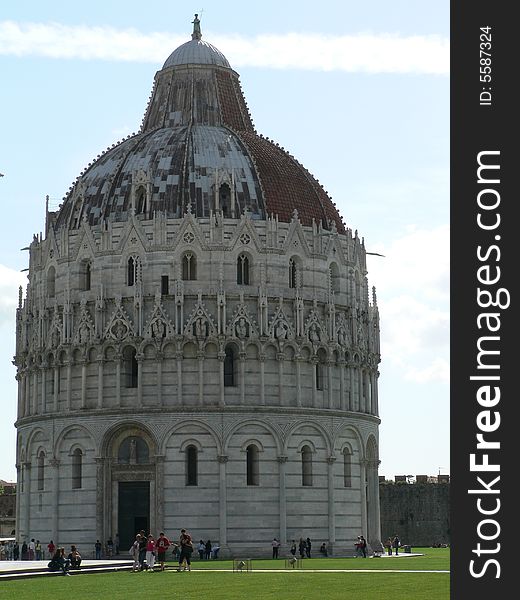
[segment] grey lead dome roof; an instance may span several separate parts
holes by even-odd
[[[192,39],[179,47],[171,54],[163,65],[163,69],[173,66],[192,64],[200,64],[221,66],[231,68],[231,67],[225,56],[214,46],[200,39]]]

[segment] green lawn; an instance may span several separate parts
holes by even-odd
[[[138,592],[139,597],[161,597],[186,600],[199,600],[204,597],[216,600],[352,600],[362,598],[366,600],[449,600],[449,573],[413,573],[412,570],[449,570],[449,549],[416,549],[425,553],[425,557],[412,557],[400,559],[306,559],[302,570],[285,573],[258,573],[254,569],[273,568],[284,568],[285,560],[253,560],[253,573],[233,573],[231,561],[193,561],[193,569],[199,571],[190,573],[170,571],[151,573],[134,573],[126,572],[86,575],[43,577],[38,579],[0,582],[0,598],[14,600],[126,600],[134,597]],[[352,569],[377,569],[379,573],[311,573],[304,570],[317,568]],[[386,569],[402,569],[404,573],[389,573]],[[220,572],[208,572],[207,568],[218,568]]]

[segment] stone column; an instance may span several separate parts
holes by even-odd
[[[177,375],[177,402],[180,407],[183,403],[182,380],[182,353],[178,352],[176,355]]]
[[[95,457],[96,469],[96,539],[103,541],[107,539],[105,535],[104,524],[104,489],[105,485],[104,468],[104,459],[100,457]]]
[[[332,363],[329,359],[327,362],[327,400],[328,406],[326,407],[330,409],[334,408],[333,403],[333,397],[332,374]]]
[[[33,403],[32,414],[34,415],[38,414],[38,393],[37,395],[38,389],[38,373],[36,369],[33,372],[33,390],[32,388],[33,395],[33,399],[32,397]]]
[[[328,468],[328,519],[329,541],[332,546],[335,542],[335,497],[334,474],[334,465],[337,457],[331,455],[327,458]]]
[[[66,365],[67,381],[66,399],[66,403],[67,411],[70,411],[72,402],[71,400],[72,396],[72,372],[71,374],[72,368],[71,361],[69,360]]]
[[[41,413],[45,415],[46,409],[46,377],[47,369],[44,365],[41,370],[42,379],[41,384]]]
[[[225,352],[218,352],[219,368],[219,380],[220,394],[219,405],[224,408],[225,405],[225,391],[224,378],[224,374]]]
[[[24,473],[24,517],[25,533],[27,538],[30,539],[30,513],[31,491],[31,461],[27,461],[23,463]]]
[[[156,491],[155,495],[156,503],[155,509],[156,519],[156,531],[163,531],[165,527],[164,522],[164,463],[165,457],[162,455],[156,455],[156,472],[155,485]]]
[[[378,389],[378,382],[379,372],[376,370],[372,375],[372,379],[373,383],[372,387],[374,400],[373,407],[374,414],[379,417],[379,412]]]
[[[368,370],[364,370],[364,384],[365,406],[365,412],[371,414],[372,412],[371,388],[370,383],[370,376]]]
[[[219,543],[221,548],[227,545],[227,491],[226,464],[228,461],[228,455],[217,455],[217,459],[219,464],[219,538],[220,536]]]
[[[381,541],[380,514],[379,487],[378,468],[379,462],[377,459],[370,459],[366,461],[367,485],[368,489],[367,508],[367,522],[368,540],[372,546],[380,547]]]
[[[288,457],[283,455],[276,458],[279,464],[279,541],[284,546],[287,542],[287,518],[286,495],[286,479],[285,477],[286,465]]]
[[[360,367],[357,371],[357,380],[358,392],[359,412],[366,412],[365,397],[363,391],[363,372]]]
[[[366,478],[366,466],[367,462],[364,458],[360,462],[360,485],[361,507],[361,521],[362,535],[368,539],[367,524],[367,501]]]
[[[297,406],[300,407],[302,406],[301,387],[301,367],[302,359],[299,355],[295,357],[296,365],[296,396]]]
[[[260,405],[265,406],[265,362],[266,356],[262,352],[259,356],[260,366]]]
[[[141,355],[136,356],[137,368],[137,404],[138,408],[142,408],[143,404],[143,356]]]
[[[17,487],[15,511],[16,517],[20,520],[16,523],[16,527],[18,535],[17,538],[20,539],[23,537],[22,534],[23,531],[22,524],[21,500],[23,487],[22,485],[23,471],[23,467],[20,463],[16,463],[17,479]]]
[[[283,406],[284,394],[284,362],[285,356],[283,352],[279,352],[276,356],[278,363],[278,395],[279,397],[278,402],[279,406]]]
[[[245,404],[245,374],[246,352],[239,352],[240,375],[240,391],[241,405],[244,406]]]
[[[87,407],[86,396],[86,391],[87,369],[87,365],[86,360],[81,363],[81,402],[80,406],[83,410]]]
[[[97,401],[97,405],[99,409],[103,408],[103,390],[104,368],[104,358],[98,358],[98,378]],[[101,538],[96,538],[100,539],[101,542]]]
[[[349,410],[354,411],[356,410],[355,393],[355,378],[356,372],[354,366],[349,366]]]
[[[162,382],[163,376],[162,378],[163,366],[163,352],[157,352],[156,357],[156,364],[157,370],[156,375],[157,379],[156,384],[157,395],[156,402],[158,406],[163,406]]]
[[[53,406],[53,411],[56,412],[58,411],[59,402],[60,376],[60,366],[55,366],[53,370],[54,383]]]
[[[344,411],[348,410],[347,406],[347,402],[345,384],[345,361],[341,359],[338,363],[338,367],[340,375],[340,410]]]
[[[51,509],[52,513],[51,520],[51,530],[52,534],[51,538],[57,545],[60,538],[59,525],[59,469],[60,461],[54,458],[50,459],[49,463],[52,468],[52,492]]]
[[[116,406],[121,406],[121,362],[122,358],[121,353],[117,353],[114,358],[116,367],[116,376],[115,387],[116,387],[115,391],[116,395],[115,402]]]
[[[28,416],[30,413],[30,373],[26,372],[24,375],[24,416]]]
[[[316,367],[318,363],[318,358],[316,357],[312,357],[311,362],[310,360],[312,367],[312,406],[313,408],[317,406],[317,384],[316,371]]]
[[[23,413],[23,377],[18,372],[15,377],[17,382],[17,418],[20,418],[24,416]]]
[[[204,361],[205,355],[203,350],[199,350],[197,354],[198,360],[199,383],[198,396],[198,402],[201,407],[204,403]]]

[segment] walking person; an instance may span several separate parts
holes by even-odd
[[[35,556],[37,561],[38,561],[42,560],[43,556],[42,555],[42,548],[41,544],[39,540],[36,540],[35,549]]]
[[[28,545],[28,560],[31,561],[35,560],[35,546],[36,546],[34,537],[32,538]]]
[[[297,548],[295,540],[292,540],[292,541],[290,549],[290,553],[294,556],[295,556]]]
[[[273,559],[277,559],[278,557],[279,550],[281,543],[276,539],[278,538],[274,538],[272,542],[272,557]]]
[[[52,558],[54,555],[56,548],[55,544],[54,544],[53,540],[50,540],[49,544],[47,545],[47,549],[49,554],[49,558]]]
[[[307,558],[311,558],[311,550],[312,546],[311,541],[309,537],[306,538],[306,543],[305,550]]]
[[[100,541],[98,539],[95,544],[95,558],[96,560],[100,560],[101,559],[102,545]]]
[[[361,545],[361,552],[363,557],[366,558],[367,556],[367,543],[363,535],[362,534],[359,538]]]
[[[157,556],[157,561],[159,562],[161,571],[164,571],[165,567],[165,562],[166,552],[170,545],[169,539],[165,536],[164,532],[160,532],[159,537],[156,542]]]
[[[306,548],[306,544],[302,537],[299,540],[299,548],[300,558],[305,558],[305,557],[306,551],[305,553]]]
[[[393,541],[391,537],[390,537],[386,540],[385,547],[386,545],[388,555],[391,556],[392,554],[392,549]]]
[[[139,553],[139,543],[142,536],[138,533],[130,549],[130,554],[133,560],[132,572],[136,572],[140,570]]]
[[[144,530],[140,530],[139,547],[139,570],[141,571],[145,569],[146,550],[147,540]]]

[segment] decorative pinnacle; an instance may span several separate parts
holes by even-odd
[[[195,14],[195,17],[193,22],[192,20],[193,27],[192,40],[200,40],[202,36],[201,32],[200,23],[200,19],[198,18],[198,14]]]

